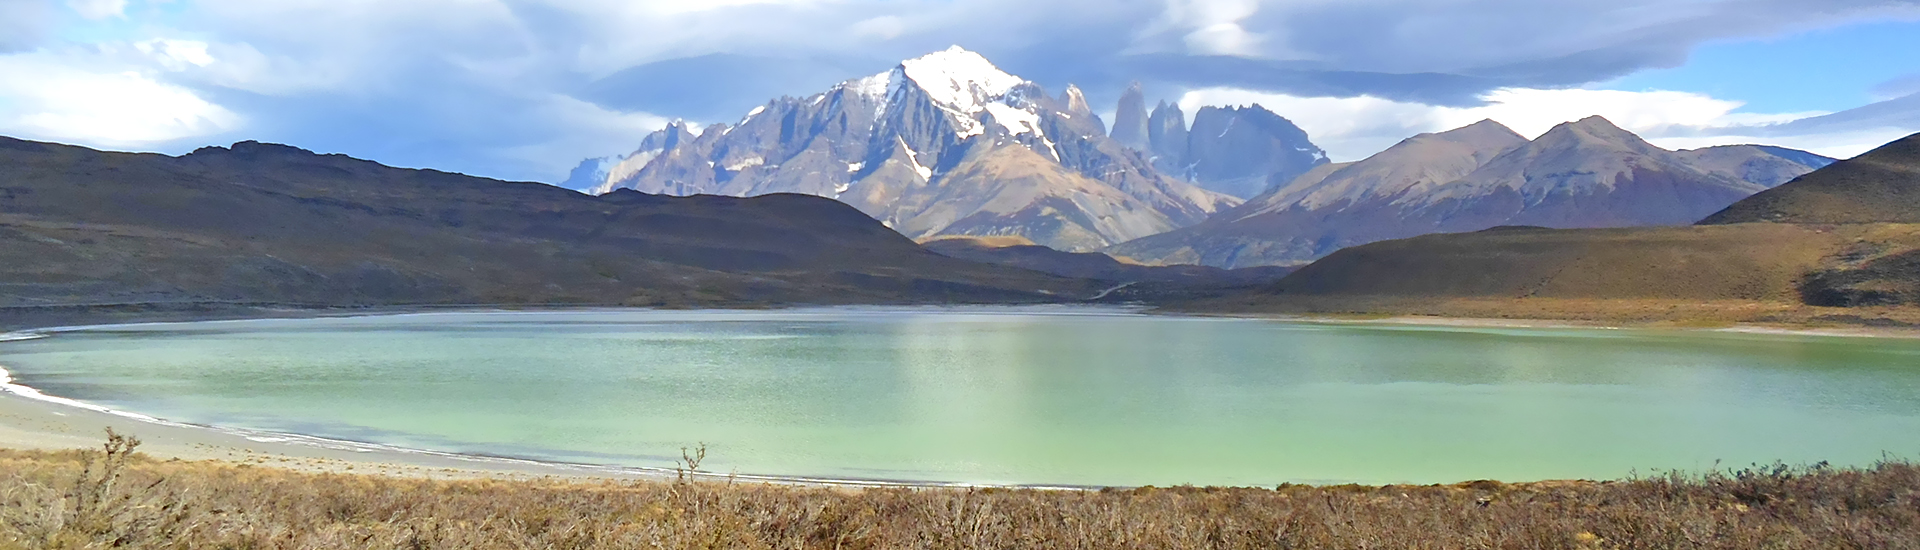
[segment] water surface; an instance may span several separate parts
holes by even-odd
[[[91,403],[180,421],[306,434],[427,449],[601,464],[669,467],[682,446],[709,445],[708,470],[796,476],[994,483],[1117,485],[1268,485],[1283,482],[1447,482],[1474,479],[1602,478],[1784,461],[1867,465],[1886,456],[1920,457],[1920,341],[1904,340],[1587,329],[1498,329],[1349,325],[1146,316],[1105,308],[834,308],[784,311],[637,311],[435,314],[339,319],[243,321],[106,327],[0,344],[0,361],[20,384]]]

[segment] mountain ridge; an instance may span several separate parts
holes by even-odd
[[[1817,168],[1793,160],[1817,157],[1803,151],[1783,156],[1773,152],[1792,150],[1752,147],[1678,152],[1661,149],[1599,116],[1561,124],[1530,141],[1494,121],[1484,121],[1445,132],[1417,135],[1357,163],[1285,184],[1200,224],[1110,247],[1104,251],[1150,263],[1199,263],[1221,267],[1304,264],[1346,247],[1431,233],[1474,231],[1508,224],[1574,228],[1688,224],[1778,182],[1783,171],[1797,175]],[[1764,183],[1740,179],[1749,175],[1761,176]]]

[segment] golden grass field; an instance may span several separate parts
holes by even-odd
[[[1275,488],[1150,488],[1095,490],[836,488],[703,481],[447,480],[301,472],[221,462],[158,461],[132,452],[136,441],[117,437],[99,451],[0,451],[0,548],[543,548],[821,548],[1058,548],[1143,549],[1229,548],[1431,549],[1775,548],[1920,549],[1920,467],[1895,461],[1864,469],[1767,467],[1693,475],[1669,474],[1612,482],[1469,483],[1426,486],[1283,486]]]

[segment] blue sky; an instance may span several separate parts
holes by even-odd
[[[1339,161],[1361,158],[1411,135],[1493,118],[1531,136],[1561,122],[1599,113],[1667,148],[1761,141],[1845,157],[1920,129],[1920,87],[1920,0],[882,0],[0,0],[0,134],[114,149],[172,152],[248,139],[273,141],[405,166],[430,167],[510,179],[557,181],[581,158],[624,153],[669,119],[730,122],[773,95],[808,95],[838,81],[888,70],[897,61],[957,44],[982,53],[1009,71],[1055,89],[1074,82],[1107,109],[1128,81],[1143,81],[1150,96],[1187,106],[1258,103],[1295,120]],[[1885,100],[1867,116],[1842,112]],[[1791,122],[1836,112],[1811,124]]]
[[[1665,89],[1694,91],[1747,102],[1744,111],[1763,112],[1837,111],[1891,98],[1877,90],[1898,79],[1920,77],[1920,21],[1869,21],[1836,27],[1775,36],[1719,40],[1706,43],[1692,51],[1686,63],[1680,67],[1645,70],[1623,78],[1604,83],[1603,87],[1627,90]],[[1897,89],[1906,93],[1920,92],[1920,80]]]

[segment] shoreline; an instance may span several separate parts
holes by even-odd
[[[1308,315],[1257,313],[1219,313],[1157,310],[1144,312],[1153,315],[1276,321],[1349,326],[1383,326],[1453,328],[1568,329],[1669,331],[1680,333],[1699,333],[1866,338],[1920,339],[1920,328],[1890,327],[1819,327],[1790,324],[1735,323],[1724,326],[1690,326],[1655,323],[1624,323],[1568,319],[1539,319],[1411,315],[1371,316]]]
[[[98,447],[108,428],[144,440],[143,452],[158,459],[207,460],[316,473],[370,474],[429,479],[556,479],[586,481],[613,480],[673,480],[677,474],[672,468],[590,464],[419,449],[306,435],[179,422],[42,393],[38,389],[14,383],[4,364],[0,364],[0,448],[31,450],[61,450]],[[1747,324],[1719,327],[1634,326],[1590,321],[1453,317],[1406,315],[1374,318],[1271,314],[1214,314],[1126,308],[1132,314],[1360,326],[1545,329],[1634,330],[1790,336],[1894,338],[1920,338],[1920,329],[1874,327],[1842,328],[1803,328]],[[48,338],[61,333],[117,327],[277,319],[379,317],[484,312],[519,313],[636,309],[615,307],[527,308],[474,307],[455,309],[427,308],[289,316],[215,317],[197,320],[176,319],[60,326],[0,333],[0,343]],[[694,477],[804,486],[849,487],[1086,489],[1094,487],[1053,485],[1002,485],[912,480],[815,478],[788,476],[699,472]],[[1117,309],[1113,306],[1087,305],[1094,308]]]
[[[588,481],[623,480],[670,481],[681,475],[672,468],[577,463],[420,449],[299,434],[180,422],[44,394],[30,387],[12,383],[0,365],[0,449],[51,451],[97,448],[104,440],[107,429],[142,440],[141,453],[160,460],[209,461],[283,469],[307,473],[367,474],[426,479],[538,479]],[[1088,489],[1092,487],[1044,485],[999,485],[903,480],[817,478],[701,471],[686,474],[692,478],[802,486],[833,487]]]

